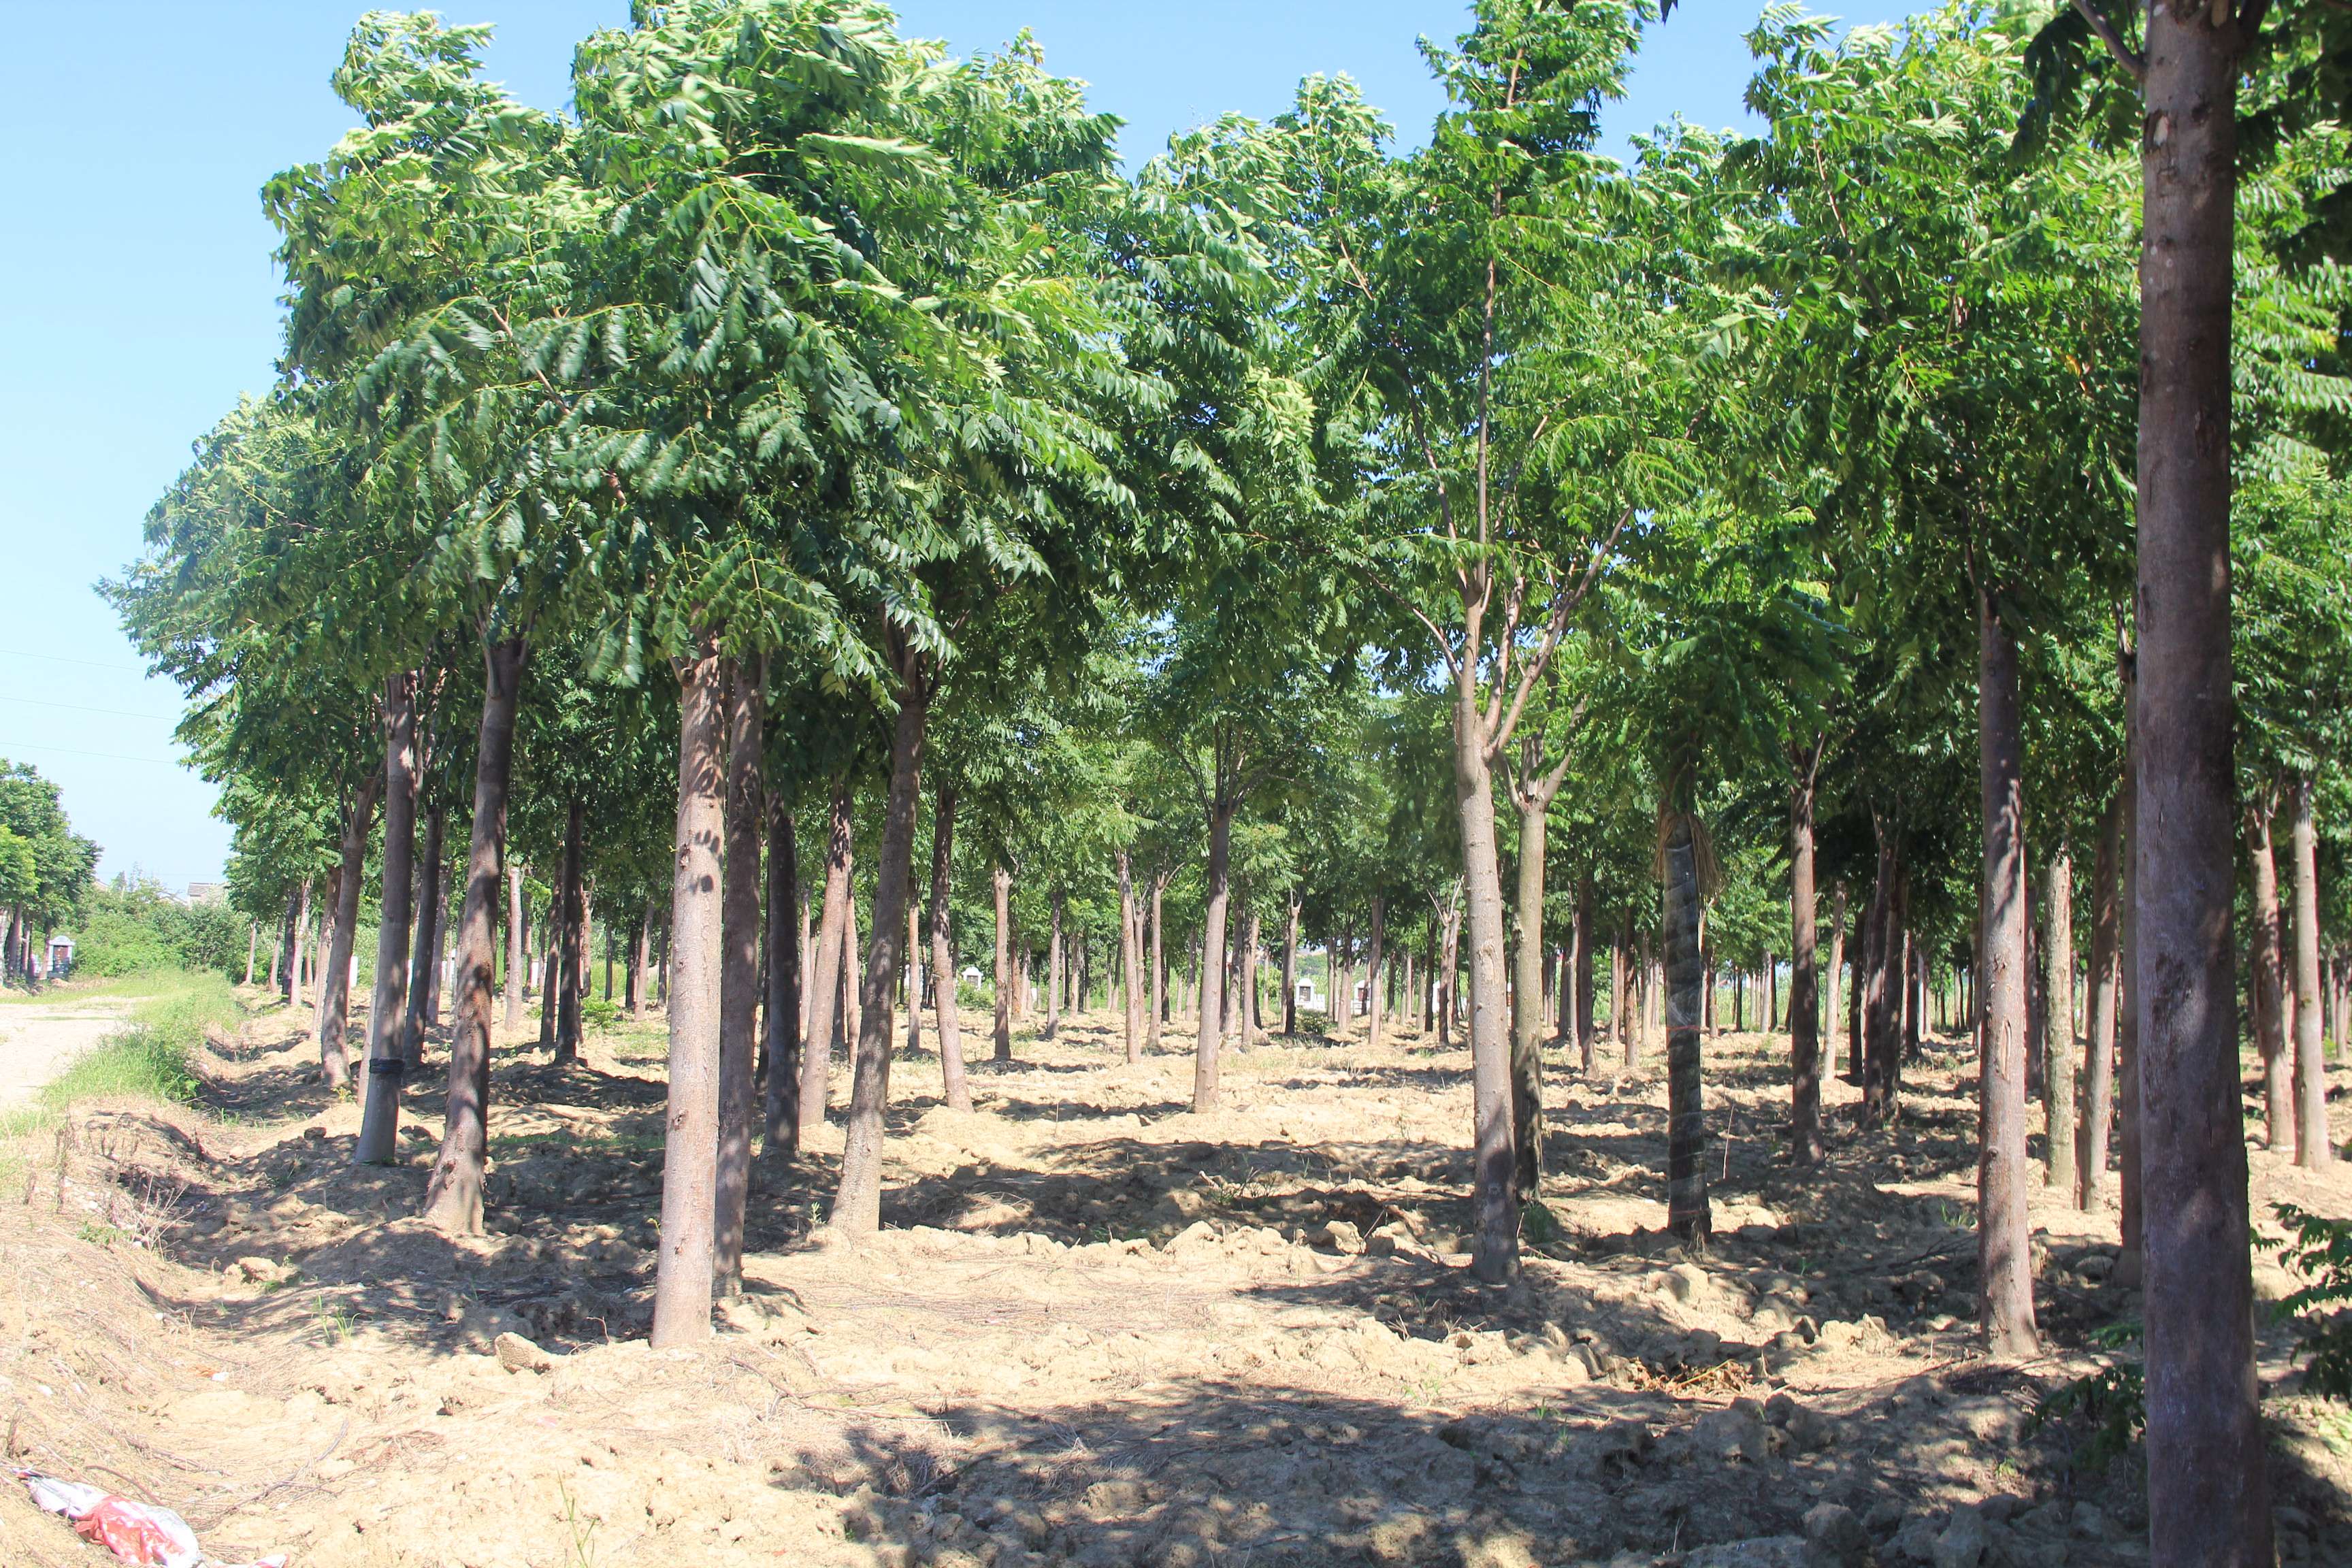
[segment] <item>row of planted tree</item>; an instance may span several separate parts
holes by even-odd
[[[697,1339],[734,1263],[754,1144],[790,1152],[836,1016],[856,1020],[835,1227],[878,1225],[897,993],[913,967],[960,974],[968,931],[993,928],[995,996],[1057,924],[1125,978],[1129,1049],[1150,1049],[1169,949],[1200,951],[1195,1105],[1214,1108],[1231,957],[1310,940],[1375,978],[1416,962],[1470,1047],[1477,1277],[1507,1278],[1540,1169],[1540,1049],[1563,994],[1578,1035],[1604,949],[1621,997],[1653,989],[1667,1041],[1669,1224],[1707,1230],[1700,1015],[1713,969],[1788,977],[1793,1159],[1821,1157],[1824,1025],[1849,1021],[1869,1126],[1898,1114],[1904,1037],[1960,978],[1979,1058],[1983,1329],[2002,1353],[2036,1345],[2026,1212],[2030,1068],[2049,1087],[2047,1163],[2100,1173],[2112,1092],[2129,1229],[2145,1238],[2151,1489],[2159,1562],[2266,1562],[2235,1005],[2246,968],[2259,1055],[2315,1160],[2325,963],[2344,973],[2344,686],[2352,663],[2342,363],[2345,26],[2328,3],[1969,7],[1852,34],[1777,9],[1753,31],[1752,135],[1668,125],[1605,158],[1599,116],[1660,18],[1645,0],[1483,0],[1459,40],[1423,46],[1449,107],[1409,152],[1345,79],[1310,78],[1275,121],[1218,120],[1124,174],[1106,116],[1028,40],[959,60],[848,0],[679,0],[580,46],[570,116],[533,111],[478,78],[481,31],[384,13],[362,20],[334,79],[361,125],[265,191],[289,284],[282,382],[218,426],[151,519],[149,552],[110,588],[141,645],[191,693],[186,727],[236,827],[239,898],[269,920],[325,884],[331,992],[372,875],[381,897],[362,1156],[383,1156],[415,1052],[399,1038],[421,859],[451,862],[455,1004],[446,1126],[426,1212],[452,1229],[479,1226],[498,969],[525,969],[517,867],[552,868],[551,928],[584,970],[589,896],[666,952],[670,1061],[656,1341]],[[952,984],[938,985],[945,1099],[961,1103]]]

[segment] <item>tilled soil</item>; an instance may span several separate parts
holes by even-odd
[[[2034,1419],[2049,1394],[2101,1366],[2100,1332],[2137,1317],[2136,1293],[2115,1280],[2114,1212],[2036,1201],[2042,1359],[1995,1363],[1974,1349],[1973,1077],[1948,1042],[1911,1068],[1897,1129],[1860,1132],[1834,1083],[1829,1163],[1791,1172],[1780,1143],[1786,1041],[1755,1035],[1707,1041],[1717,1240],[1696,1253],[1663,1236],[1664,1082],[1637,1070],[1580,1079],[1552,1060],[1546,1198],[1517,1282],[1486,1288],[1467,1273],[1467,1053],[1412,1037],[1277,1042],[1228,1059],[1220,1113],[1191,1114],[1189,1034],[1130,1068],[1106,1014],[973,1069],[975,1112],[942,1108],[934,1057],[901,1058],[882,1237],[851,1247],[817,1226],[840,1144],[836,1124],[802,1163],[758,1173],[745,1286],[708,1351],[654,1353],[646,1343],[659,1183],[662,1044],[657,1024],[611,1028],[566,1068],[506,1049],[496,1083],[490,1235],[452,1240],[412,1220],[438,1130],[436,1084],[411,1087],[402,1165],[352,1170],[356,1106],[327,1099],[288,1023],[265,1014],[213,1060],[202,1111],[101,1110],[23,1157],[0,1227],[0,1381],[15,1460],[177,1506],[221,1558],[279,1549],[317,1568],[540,1568],[543,1565],[1307,1563],[2059,1564],[2144,1561],[2136,1454],[2101,1468],[2086,1419]],[[2352,1561],[2352,1418],[2294,1391],[2292,1327],[2264,1320],[2263,1364],[2285,1561]],[[2255,1200],[2352,1214],[2352,1178],[2298,1172],[2255,1150]],[[79,1561],[71,1535],[13,1495],[0,1509],[0,1547],[12,1563]],[[2273,1298],[2293,1286],[2266,1258],[2257,1286]]]

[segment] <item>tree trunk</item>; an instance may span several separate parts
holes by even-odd
[[[412,1073],[422,1065],[425,1031],[438,1022],[437,995],[446,896],[442,884],[442,865],[445,855],[446,807],[436,804],[426,815],[425,846],[415,868],[416,900],[412,911],[415,928],[409,994],[402,1037],[402,1058]]]
[[[404,672],[386,679],[381,710],[385,737],[383,795],[385,806],[378,947],[371,1003],[362,1123],[352,1156],[353,1164],[386,1164],[395,1156],[401,1080],[407,1066],[402,1045],[409,976],[407,956],[415,879],[415,821],[417,786],[415,678]]]
[[[1210,835],[1201,993],[1201,1021],[1197,1035],[1192,1109],[1197,1114],[1213,1110],[1219,1103],[1220,1047],[1224,1022],[1222,982],[1226,960],[1226,926],[1230,896],[1229,875],[1231,824],[1237,805],[1220,799],[1213,803],[1210,814]]]
[[[803,1045],[798,1107],[800,1134],[795,1146],[804,1148],[824,1122],[833,1044],[838,1030],[841,987],[839,977],[848,940],[846,931],[852,890],[854,813],[850,786],[845,777],[835,780],[832,792],[827,858],[814,967],[808,972],[811,995],[807,1033]]]
[[[929,939],[932,950],[937,1030],[940,1040],[945,1101],[951,1111],[968,1112],[972,1109],[961,1049],[957,995],[961,983],[951,930],[950,892],[953,830],[958,802],[957,789],[951,783],[941,783],[936,798],[929,902]]]
[[[1826,1050],[1839,1038],[1843,1020],[1841,1004],[1843,994],[1847,926],[1847,889],[1842,879],[1834,884],[1832,899],[1832,920],[1828,966],[1821,983],[1822,998],[1825,1005],[1826,1019],[1822,1038]]]
[[[1821,1126],[1822,1077],[1818,1007],[1815,838],[1815,798],[1822,744],[1817,741],[1795,756],[1790,799],[1791,946],[1789,1017],[1792,1065],[1791,1163],[1799,1167],[1818,1164],[1824,1154]],[[1839,950],[1832,941],[1833,988],[1834,964]]]
[[[830,1221],[835,1232],[866,1237],[878,1231],[884,1156],[884,1122],[893,1043],[891,1011],[906,943],[905,901],[909,889],[929,693],[922,655],[902,645],[894,647],[901,680],[892,740],[891,766],[881,840],[878,847],[870,943],[863,973],[852,1090],[840,1182]]]
[[[1160,1048],[1162,1022],[1166,1016],[1163,899],[1168,879],[1165,873],[1154,873],[1150,904],[1150,997],[1146,1049],[1156,1054]]]
[[[1141,915],[1134,883],[1130,852],[1122,847],[1116,858],[1118,887],[1121,946],[1122,1001],[1125,1058],[1129,1066],[1140,1062],[1143,1045],[1143,1014],[1145,989],[1143,983]]]
[[[2251,963],[2249,966],[2252,1014],[2265,1083],[2267,1147],[2284,1153],[2294,1146],[2295,1077],[2286,1026],[2284,962],[2285,927],[2280,903],[2273,836],[2275,795],[2266,787],[2248,805],[2246,816],[2252,888]]]
[[[566,945],[556,928],[562,907],[561,878],[559,873],[559,884],[551,893],[551,905],[541,992],[541,1015],[538,1044],[553,1053],[558,1038],[557,1016],[562,985],[561,973]]]
[[[712,1242],[713,1287],[721,1298],[740,1295],[744,1223],[752,1152],[755,1049],[760,993],[761,855],[766,805],[762,773],[765,661],[757,658],[721,660],[726,743],[719,955],[719,1089]]]
[[[790,1160],[799,1152],[803,1042],[803,1037],[805,936],[799,912],[803,903],[793,802],[782,788],[768,792],[768,904],[766,986],[763,1030],[767,1072],[763,1089],[764,1155],[772,1161]]]
[[[2074,1037],[2074,966],[2071,846],[2062,838],[2045,870],[2048,990],[2045,1010],[2045,1121],[2047,1150],[2046,1186],[2071,1196],[2076,1185],[2075,1157],[2076,1096]]]
[[[520,1024],[530,964],[525,950],[526,917],[523,884],[525,872],[520,864],[513,864],[507,869],[507,968],[504,1004],[504,1024],[510,1032]]]
[[[1511,1108],[1515,1150],[1515,1195],[1522,1202],[1533,1200],[1539,1191],[1542,1167],[1541,1052],[1544,1016],[1545,923],[1544,908],[1549,796],[1541,794],[1535,771],[1539,760],[1535,745],[1522,742],[1520,783],[1514,791],[1519,830],[1516,904],[1517,942],[1514,956],[1513,1026],[1510,1058]],[[1583,1063],[1588,1078],[1591,1067],[1589,1050]]]
[[[1015,981],[1011,947],[1011,871],[1000,862],[992,867],[994,929],[993,1008],[993,1059],[1001,1063],[1012,1061],[1011,1022]]]
[[[2313,783],[2307,776],[2291,781],[2286,799],[2291,819],[2292,958],[2295,1073],[2295,1163],[2307,1169],[2325,1170],[2334,1163],[2326,1104],[2326,1075],[2320,990],[2320,941],[2315,836],[2313,813]]]
[[[2237,83],[2248,39],[2231,5],[2171,0],[2146,7],[2137,509],[2136,813],[2129,828],[2133,893],[2126,931],[2136,1039],[2127,1038],[2137,1095],[2126,1091],[2127,1125],[2137,1124],[2136,1184],[2144,1199],[2147,1478],[2153,1567],[2234,1568],[2273,1562],[2264,1440],[2254,1375],[2246,1155],[2241,1114],[2232,931],[2234,781],[2231,601],[2231,324]]]
[[[362,783],[347,813],[342,831],[341,868],[337,881],[326,964],[320,974],[318,1031],[326,1081],[331,1091],[349,1087],[351,1075],[345,1037],[353,943],[364,872],[365,851],[382,777],[372,771]]]
[[[1253,905],[1247,912],[1238,987],[1241,1039],[1248,1046],[1263,1042],[1264,1032],[1258,1012],[1258,971],[1263,931],[1261,912]]]
[[[906,977],[903,988],[908,1017],[905,1046],[910,1055],[920,1051],[926,955],[923,914],[926,905],[919,873],[913,862],[910,844],[908,885],[905,901],[907,928],[904,964]]]
[[[1895,831],[1876,812],[1872,813],[1877,841],[1877,867],[1864,965],[1867,971],[1861,1005],[1863,1048],[1861,1079],[1864,1090],[1863,1118],[1867,1125],[1881,1125],[1895,1113],[1893,1082],[1900,1049],[1900,1001],[1894,972],[1901,955],[1901,941],[1895,908],[1898,864]]]
[[[1301,902],[1294,892],[1286,900],[1286,928],[1282,965],[1283,1004],[1283,1032],[1286,1037],[1295,1037],[1297,1034],[1297,960],[1300,929]]]
[[[709,1337],[714,1282],[714,1228],[721,1068],[720,1015],[723,955],[721,854],[725,827],[728,763],[727,682],[713,638],[698,637],[693,658],[676,661],[680,686],[680,737],[670,946],[672,965],[665,1156],[652,1341],[656,1350],[699,1343]]]
[[[526,644],[516,638],[486,644],[484,696],[476,755],[477,768],[467,881],[458,930],[457,1010],[450,1053],[444,1134],[426,1194],[424,1217],[445,1233],[478,1236],[482,1228],[481,1184],[486,1164],[497,932],[495,913],[520,686],[526,665]]]
[[[2105,1180],[2112,1127],[2118,1013],[2119,886],[2123,805],[2119,796],[2103,812],[2094,866],[2093,923],[2089,964],[2089,1000],[2078,1138],[2077,1208],[2087,1211],[2096,1208]]]
[[[628,987],[628,1006],[632,1021],[642,1022],[646,1016],[650,985],[650,959],[653,928],[653,908],[649,899],[643,909],[633,941]]]
[[[1629,1073],[1637,1069],[1642,1048],[1647,1036],[1654,993],[1652,978],[1653,967],[1649,933],[1643,931],[1639,939],[1639,945],[1635,959],[1639,973],[1637,984],[1640,1000],[1633,1023],[1633,1026],[1625,1037],[1622,1047],[1622,1067]]]
[[[2119,1249],[2115,1276],[2122,1286],[2139,1287],[2144,1281],[2142,1100],[2140,1085],[2141,996],[2144,978],[2137,962],[2140,870],[2139,861],[2137,719],[2134,679],[2127,666],[2125,681],[2126,756],[2118,900],[2117,1122]],[[2242,1135],[2242,1118],[2236,1108],[2234,1087],[2231,1111]],[[2236,1081],[2232,1039],[2232,1085]]]
[[[1457,897],[1447,904],[1442,925],[1443,974],[1439,984],[1440,1015],[1439,1031],[1441,1047],[1450,1049],[1455,1030],[1460,1022],[1459,999],[1459,947],[1462,916],[1461,900]]]
[[[2029,1357],[2040,1348],[2032,1296],[2025,1095],[2028,1015],[2026,988],[2029,900],[2024,861],[2021,772],[2023,757],[2017,646],[1987,586],[1979,591],[1980,785],[1984,858],[1980,900],[1985,1001],[1979,1075],[1979,1239],[1980,1327],[1994,1355]],[[1906,965],[1906,992],[1914,984]]]
[[[1576,913],[1578,931],[1576,960],[1571,974],[1571,994],[1565,1003],[1572,1008],[1580,1059],[1589,1077],[1592,1069],[1597,1051],[1595,948],[1599,931],[1593,875],[1589,864],[1580,876]]]
[[[1664,927],[1669,1107],[1667,1166],[1668,1228],[1685,1240],[1702,1239],[1712,1232],[1705,1163],[1706,1125],[1703,1101],[1701,1046],[1702,989],[1706,978],[1700,954],[1700,902],[1696,820],[1684,812],[1669,812],[1664,847]]]
[[[568,802],[554,936],[563,950],[557,1004],[553,1061],[559,1065],[578,1060],[582,1031],[582,1002],[586,983],[587,948],[578,936],[583,921],[584,870],[584,804],[576,797]]]
[[[1367,959],[1367,1045],[1376,1050],[1381,1045],[1385,1009],[1382,983],[1385,939],[1385,898],[1375,894],[1370,900],[1370,937]]]
[[[1063,942],[1064,894],[1057,889],[1050,898],[1049,931],[1047,952],[1048,991],[1045,1020],[1042,1033],[1042,1038],[1054,1039],[1057,1034],[1065,988],[1065,969]]]

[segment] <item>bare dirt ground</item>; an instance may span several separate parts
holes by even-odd
[[[305,1568],[565,1568],[758,1563],[899,1565],[1421,1563],[1936,1564],[2129,1563],[2146,1560],[2135,1460],[2089,1468],[2080,1423],[2031,1427],[2037,1401],[2085,1371],[2092,1331],[2138,1311],[2111,1272],[2115,1217],[2038,1203],[2043,1360],[1990,1363],[1973,1352],[1973,1086],[1964,1053],[1942,1043],[1911,1069],[1902,1127],[1864,1135],[1836,1115],[1828,1166],[1797,1175],[1780,1159],[1786,1041],[1749,1035],[1707,1042],[1717,1241],[1694,1255],[1663,1237],[1664,1082],[1641,1072],[1583,1082],[1551,1066],[1550,1236],[1508,1289],[1475,1284],[1461,1251],[1469,1109],[1466,1055],[1411,1037],[1268,1046],[1229,1061],[1221,1114],[1189,1114],[1190,1036],[1129,1068],[1103,1015],[974,1070],[976,1112],[946,1112],[929,1053],[899,1061],[883,1238],[849,1249],[812,1230],[833,1181],[839,1130],[803,1165],[760,1175],[746,1289],[707,1352],[655,1354],[646,1344],[659,1175],[662,1043],[657,1025],[609,1030],[569,1069],[502,1049],[495,1098],[492,1235],[452,1241],[412,1221],[438,1128],[439,1084],[411,1087],[402,1166],[352,1170],[356,1106],[327,1098],[289,1020],[266,1012],[207,1061],[203,1108],[90,1111],[0,1183],[0,1394],[15,1459],[177,1506],[219,1557],[288,1549]],[[2352,1418],[2294,1393],[2288,1328],[2264,1321],[2263,1363],[2286,1562],[2352,1561]],[[91,1555],[12,1491],[0,1500],[0,1559],[62,1565]],[[2255,1198],[2352,1214],[2352,1177],[2297,1173],[2255,1151]]]
[[[102,1036],[118,1024],[131,1004],[122,997],[83,998],[70,992],[53,991],[28,996],[11,995],[0,1008],[0,1110],[22,1103],[52,1079],[73,1058],[95,1045]]]

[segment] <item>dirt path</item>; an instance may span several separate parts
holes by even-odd
[[[31,997],[0,1005],[0,1109],[22,1103],[58,1075],[73,1058],[90,1047],[121,1021],[130,1004],[119,998],[97,998],[77,1001],[65,997],[53,1001]]]
[[[745,1287],[708,1351],[654,1353],[646,1343],[661,1156],[660,1026],[609,1032],[565,1069],[504,1041],[494,1093],[490,1235],[450,1239],[415,1223],[443,1089],[428,1078],[405,1094],[402,1164],[353,1171],[357,1108],[315,1083],[315,1050],[273,1018],[209,1059],[205,1113],[96,1113],[0,1207],[0,1407],[20,1463],[114,1477],[181,1508],[221,1556],[291,1548],[301,1568],[1210,1568],[1228,1564],[1797,1568],[1801,1564],[2129,1564],[2146,1561],[2137,1462],[2092,1467],[2081,1423],[2030,1424],[2041,1399],[2093,1367],[2094,1335],[2138,1313],[2137,1293],[2113,1282],[2115,1215],[2036,1195],[2037,1301],[2049,1353],[2028,1363],[1988,1362],[1974,1347],[1972,1075],[1956,1041],[1907,1069],[1902,1125],[1868,1133],[1834,1113],[1825,1166],[1791,1173],[1778,1147],[1787,1042],[1756,1035],[1707,1041],[1717,1243],[1693,1253],[1663,1236],[1664,1084],[1643,1072],[1549,1084],[1549,1215],[1514,1285],[1482,1287],[1465,1267],[1469,1092],[1465,1056],[1412,1038],[1274,1045],[1228,1061],[1223,1111],[1191,1114],[1189,1044],[1129,1067],[1105,1016],[973,1069],[974,1113],[948,1112],[928,1054],[897,1068],[883,1236],[849,1248],[814,1227],[835,1180],[838,1124],[801,1163],[758,1174]],[[2287,1563],[2352,1557],[2352,1418],[2295,1393],[2291,1332],[2265,1317],[2262,1355]],[[2254,1199],[2352,1214],[2352,1173],[2301,1173],[2254,1150]],[[0,1489],[0,1561],[66,1567],[81,1550]]]

